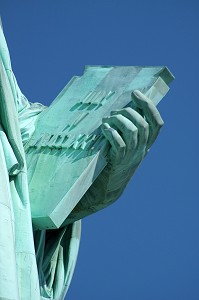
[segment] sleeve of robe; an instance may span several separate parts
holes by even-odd
[[[74,269],[78,251],[80,236],[80,221],[73,223],[58,230],[50,231],[37,231],[33,233],[30,208],[27,178],[27,170],[23,145],[30,137],[34,131],[36,119],[44,107],[39,104],[30,104],[21,92],[18,86],[11,67],[9,52],[7,47],[2,28],[0,26],[0,299],[11,300],[25,300],[54,299],[59,300],[63,299],[70,283]]]

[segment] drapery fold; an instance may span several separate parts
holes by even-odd
[[[39,104],[31,104],[21,92],[18,86],[11,67],[10,57],[2,29],[0,26],[0,300],[41,300],[39,299],[63,300],[71,280],[74,269],[77,256],[80,238],[80,220],[74,223],[57,230],[51,231],[39,231],[33,232],[28,188],[26,160],[23,146],[30,137],[34,131],[37,117],[45,107]]]

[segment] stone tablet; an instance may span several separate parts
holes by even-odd
[[[172,81],[174,77],[166,67],[100,66],[87,66],[82,77],[73,77],[67,85],[50,106],[40,114],[37,123],[35,132],[25,148],[28,168],[28,174],[33,174],[28,178],[33,227],[41,229],[48,229],[59,228],[70,213],[106,165],[107,163],[107,155],[110,146],[101,132],[102,118],[110,114],[114,110],[129,106],[134,107],[132,95],[133,90],[138,89],[154,102],[156,106],[169,90],[168,84]]]

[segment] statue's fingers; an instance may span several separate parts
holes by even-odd
[[[138,130],[136,126],[128,119],[120,114],[116,115],[114,115],[110,117],[102,119],[105,120],[111,127],[116,128],[117,132],[120,133],[120,134],[126,145],[127,149],[128,150],[126,151],[135,149],[137,145]]]
[[[146,147],[148,141],[149,133],[149,125],[145,120],[140,114],[130,107],[128,107],[117,111],[113,111],[111,114],[111,115],[115,115],[120,114],[132,122],[138,129],[138,142],[137,149],[140,150]]]
[[[158,135],[160,130],[164,123],[161,117],[159,112],[151,100],[149,99],[143,94],[139,91],[137,91],[137,90],[133,92],[134,96],[134,100],[136,104],[139,108],[143,110],[144,115],[149,125],[149,136],[147,146],[149,149],[154,142]]]
[[[102,132],[111,145],[111,153],[114,157],[115,158],[119,160],[124,158],[125,155],[126,145],[119,133],[107,123],[103,123],[101,126],[101,128]]]

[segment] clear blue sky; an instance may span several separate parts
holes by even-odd
[[[118,202],[105,210],[84,220],[81,244],[76,271],[66,300],[99,300],[103,299],[116,300],[199,300],[199,217],[198,182],[196,175],[198,168],[198,120],[199,98],[198,94],[199,78],[199,2],[195,0],[152,1],[116,0],[96,0],[18,1],[0,0],[0,11],[12,59],[12,65],[21,89],[30,101],[37,101],[49,105],[58,93],[72,76],[82,74],[83,66],[88,64],[121,65],[167,65],[176,77],[169,93],[159,105],[159,109],[165,121],[165,125],[159,138]]]

